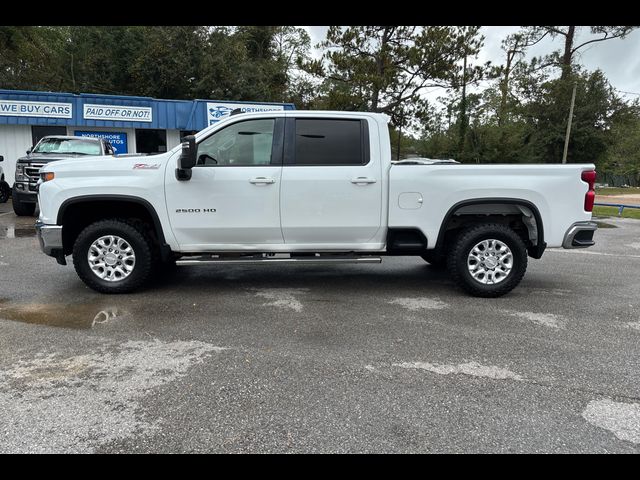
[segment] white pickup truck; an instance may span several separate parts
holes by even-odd
[[[130,292],[142,286],[155,273],[170,265],[261,263],[380,263],[384,255],[418,255],[435,267],[446,265],[457,284],[474,296],[496,297],[511,291],[523,278],[529,257],[540,258],[546,247],[578,248],[592,246],[596,224],[591,221],[595,178],[594,165],[466,165],[451,161],[411,160],[392,163],[387,116],[371,113],[312,111],[286,111],[234,115],[185,139],[183,144],[162,155],[134,158],[97,157],[92,159],[55,162],[42,168],[39,191],[40,215],[36,225],[42,250],[65,266],[67,255],[72,255],[76,272],[89,287],[104,293]]]

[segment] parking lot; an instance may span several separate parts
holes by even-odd
[[[498,299],[471,298],[455,288],[447,276],[416,257],[386,258],[382,265],[301,266],[187,266],[137,295],[103,296],[86,288],[70,266],[62,267],[40,252],[33,228],[34,218],[16,218],[9,203],[0,207],[0,452],[603,452],[640,453],[640,220],[605,219],[613,228],[598,229],[595,247],[581,251],[548,250],[540,261],[531,260],[523,283],[510,294]]]

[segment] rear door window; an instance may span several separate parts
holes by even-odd
[[[295,165],[331,165],[336,166],[345,165],[363,165],[368,163],[368,153],[365,148],[366,121],[357,120],[329,119],[307,119],[297,118],[295,122]]]

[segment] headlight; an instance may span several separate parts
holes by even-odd
[[[54,179],[55,178],[55,174],[52,172],[43,172],[41,173],[40,174],[40,178],[42,182],[43,183]]]
[[[18,165],[16,166],[15,175],[15,180],[18,181],[28,181],[28,178],[25,176],[24,171],[24,165]]]

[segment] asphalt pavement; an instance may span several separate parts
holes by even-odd
[[[114,296],[99,295],[83,285],[71,265],[63,267],[40,252],[33,230],[34,218],[15,218],[10,203],[0,205],[0,452],[495,452],[640,453],[640,220],[606,219],[614,228],[598,229],[595,248],[578,251],[548,250],[541,260],[532,260],[521,286],[499,300],[468,297],[454,286],[448,276],[415,257],[385,258],[382,265],[284,266],[186,266],[137,294]]]

